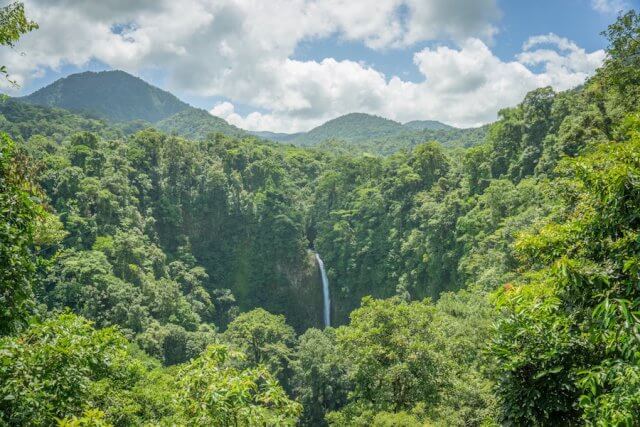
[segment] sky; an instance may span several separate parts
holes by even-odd
[[[334,117],[353,112],[371,113],[402,122],[414,120],[437,120],[460,127],[478,126],[495,120],[500,109],[518,104],[529,90],[550,85],[559,92],[582,84],[604,60],[607,41],[599,34],[623,11],[640,6],[640,0],[176,0],[24,0],[27,16],[39,23],[40,29],[24,36],[14,49],[0,50],[0,64],[5,64],[19,88],[0,82],[0,90],[12,96],[28,94],[64,76],[81,71],[119,69],[130,72],[192,104],[245,129],[284,132],[306,131]]]

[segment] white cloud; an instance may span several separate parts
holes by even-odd
[[[557,89],[567,89],[580,84],[600,66],[604,60],[605,55],[604,51],[600,50],[588,53],[571,41],[553,34],[548,34],[529,38],[523,47],[524,51],[518,55],[518,62],[530,66],[543,65],[545,71],[538,78]],[[547,48],[531,49],[542,45],[546,45],[557,48],[555,50]]]
[[[629,8],[629,3],[625,0],[591,0],[591,4],[594,9],[599,12],[605,14],[615,14],[621,11]]]
[[[225,101],[226,102],[221,102],[217,104],[209,111],[211,115],[222,117],[227,117],[234,113],[235,108],[233,104]]]
[[[254,112],[250,113],[244,117],[235,112],[235,106],[229,102],[223,102],[214,106],[210,111],[210,114],[223,118],[230,123],[241,128],[251,130],[286,130],[298,128],[308,129],[312,127],[312,123],[304,120],[300,120],[292,119],[289,117],[270,114],[263,114],[259,112]]]
[[[220,96],[265,111],[240,116],[230,101],[214,106],[212,112],[241,127],[279,131],[305,130],[333,117],[355,111],[374,113],[402,121],[429,118],[464,126],[480,124],[494,119],[498,109],[517,103],[528,90],[546,85],[564,89],[581,83],[603,59],[602,51],[587,53],[572,42],[551,34],[530,38],[514,61],[505,62],[496,57],[489,48],[500,13],[494,0],[326,0],[185,0],[178,2],[168,0],[144,1],[108,0],[93,3],[82,0],[25,0],[27,13],[40,24],[40,30],[26,35],[15,50],[0,51],[0,63],[6,64],[20,83],[51,69],[56,70],[66,64],[81,66],[93,59],[130,72],[156,68],[166,73],[168,90],[181,90],[200,95]],[[299,42],[333,36],[378,49],[410,49],[418,42],[441,39],[450,40],[452,47],[427,48],[415,53],[414,62],[425,81],[416,83],[385,75],[361,62],[328,58],[316,62],[291,59]]]
[[[568,89],[582,83],[604,60],[604,51],[588,53],[569,40],[550,34],[530,38],[514,61],[505,62],[496,57],[483,41],[473,38],[463,41],[457,49],[443,46],[431,49],[427,48],[414,54],[414,61],[424,78],[424,82],[412,83],[395,76],[389,79],[372,69],[350,61],[325,60],[321,62],[302,62],[289,60],[282,64],[282,78],[259,96],[252,99],[254,105],[264,107],[271,106],[271,114],[251,113],[244,118],[233,111],[231,103],[227,103],[214,109],[220,115],[240,127],[255,130],[266,129],[280,131],[304,130],[340,115],[355,111],[374,113],[400,121],[430,118],[460,126],[475,126],[494,120],[499,109],[517,104],[529,90],[549,85],[558,90]],[[542,66],[542,71],[535,73],[527,66]]]

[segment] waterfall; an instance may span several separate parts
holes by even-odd
[[[330,324],[330,296],[329,283],[327,275],[325,269],[324,264],[318,253],[315,253],[315,255],[321,274],[323,290],[323,312],[324,326],[329,328]]]

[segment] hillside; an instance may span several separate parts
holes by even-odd
[[[443,123],[438,121],[430,120],[414,120],[416,121],[411,121],[404,124],[403,126],[408,129],[415,130],[450,130],[455,129],[454,127]]]
[[[397,122],[377,116],[361,113],[351,113],[331,120],[291,140],[292,143],[301,146],[312,146],[327,140],[336,139],[348,142],[366,140],[377,138],[389,137],[400,133],[403,129],[401,124]]]
[[[251,134],[260,138],[276,142],[289,142],[298,137],[302,136],[305,133],[290,133],[292,134],[285,133],[281,133],[266,131],[249,131]]]
[[[230,124],[223,119],[212,115],[204,110],[190,107],[178,113],[155,123],[154,127],[164,132],[181,136],[192,139],[203,139],[212,133],[220,133],[231,136],[248,136],[247,132]]]
[[[120,134],[119,130],[100,119],[92,118],[82,114],[74,113],[61,109],[28,104],[12,98],[0,100],[0,131],[5,132],[16,140],[25,141],[35,135],[39,135],[52,138],[55,142],[59,142],[72,133],[85,131],[92,132],[107,137],[114,137]]]
[[[434,130],[428,129],[399,133],[399,134],[384,138],[374,138],[367,140],[354,141],[347,143],[343,142],[342,144],[348,146],[351,151],[375,154],[387,156],[392,154],[401,150],[409,150],[420,144],[431,141],[437,142],[447,148],[468,148],[483,143],[485,139],[489,126],[487,125],[478,128],[460,129],[455,128]],[[327,143],[321,143],[319,147],[326,147]]]
[[[86,113],[101,118],[116,121],[144,120],[150,122],[156,122],[191,107],[173,95],[123,71],[104,71],[102,72],[86,72],[70,75],[55,82],[27,96],[21,98],[21,100],[33,104],[64,109],[72,111]]]
[[[403,124],[382,117],[361,113],[351,113],[329,121],[307,132],[290,134],[265,131],[246,131],[230,124],[221,118],[211,115],[207,111],[190,106],[173,95],[123,71],[105,71],[72,74],[16,101],[75,113],[77,117],[106,120],[126,134],[151,126],[170,134],[198,140],[206,138],[208,134],[217,133],[239,137],[253,135],[259,138],[281,143],[288,143],[304,147],[313,146],[332,152],[365,152],[380,155],[389,155],[403,149],[409,149],[425,141],[436,141],[447,147],[468,147],[482,142],[485,134],[484,128],[472,129],[458,129],[436,121],[414,121]],[[51,129],[45,130],[45,134],[51,134]]]
[[[460,129],[435,121],[426,120],[409,122],[403,125],[392,120],[372,115],[360,113],[351,113],[329,121],[309,131],[289,139],[280,138],[274,139],[265,134],[265,138],[283,142],[290,142],[299,146],[312,146],[335,153],[348,151],[381,155],[389,155],[404,149],[409,149],[427,141],[435,141],[446,147],[469,147],[483,142],[486,135],[487,126],[476,128]]]

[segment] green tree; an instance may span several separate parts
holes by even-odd
[[[640,50],[640,15],[633,9],[618,18],[603,34],[609,39],[608,55],[604,66],[598,72],[603,78],[602,84],[610,84],[614,86],[626,111],[637,109],[640,92]]]
[[[38,223],[43,221],[46,214],[39,202],[41,195],[31,179],[27,160],[14,143],[6,134],[0,134],[0,266],[0,336],[19,330],[25,323],[33,303],[32,284],[36,267],[36,260],[32,249],[36,239]]]
[[[249,312],[242,313],[231,322],[223,335],[223,339],[234,349],[238,350],[246,355],[246,359],[240,362],[242,366],[252,367],[265,366],[286,385],[289,374],[289,364],[293,355],[293,347],[295,340],[295,332],[290,326],[286,324],[284,316],[272,314],[263,309],[255,309]]]
[[[13,47],[15,43],[19,40],[21,36],[39,27],[36,23],[27,19],[24,10],[24,4],[21,2],[14,2],[6,6],[0,8],[0,46],[6,46]],[[9,79],[9,72],[5,65],[0,65],[0,72],[11,84],[17,84]]]
[[[181,413],[191,423],[198,425],[239,426],[268,425],[295,425],[302,408],[299,404],[289,399],[284,391],[266,369],[261,366],[239,370],[231,366],[241,364],[238,360],[242,358],[240,354],[229,351],[225,346],[211,346],[198,358],[180,370],[178,383],[179,391],[177,404]]]
[[[640,127],[637,120],[630,119],[627,142],[603,144],[594,152],[566,162],[562,168],[566,176],[576,178],[568,182],[565,203],[569,208],[566,217],[552,221],[538,232],[522,236],[516,246],[523,265],[529,269],[516,286],[507,286],[495,296],[502,313],[492,348],[499,371],[499,391],[505,421],[514,423],[551,422],[576,423],[581,417],[584,422],[611,425],[631,425],[640,415],[638,380],[638,305],[637,276],[639,261],[636,243],[640,225],[635,215],[640,207],[639,188],[636,178],[640,173]]]
[[[438,401],[438,387],[444,365],[436,350],[431,324],[434,314],[434,308],[428,301],[416,302],[406,302],[396,298],[384,300],[375,300],[371,298],[363,298],[362,307],[352,311],[350,325],[339,328],[336,332],[339,353],[347,362],[349,379],[352,383],[354,388],[349,398],[351,408],[345,409],[345,413],[353,412],[357,414],[366,408],[375,412],[396,412],[413,409],[419,404],[433,405]]]
[[[4,398],[0,401],[0,414],[3,422],[13,425],[51,425],[55,419],[82,413],[83,408],[90,406],[96,384],[101,381],[108,381],[112,390],[130,386],[145,372],[140,362],[131,359],[126,348],[126,339],[113,329],[94,330],[86,320],[71,314],[66,314],[32,326],[19,336],[0,338],[0,392]]]
[[[304,410],[301,422],[310,425],[325,425],[324,415],[328,412],[337,410],[346,404],[348,392],[351,388],[347,377],[346,363],[337,349],[336,342],[335,329],[329,329],[321,330],[311,328],[299,337],[292,368],[292,380],[294,395],[302,403]]]
[[[465,289],[454,293],[443,293],[435,305],[436,310],[432,328],[434,332],[437,350],[444,361],[443,375],[438,383],[439,399],[435,407],[425,405],[424,409],[431,421],[436,425],[457,426],[470,426],[493,425],[497,419],[498,406],[494,391],[495,384],[492,379],[494,375],[494,368],[491,363],[491,359],[486,354],[487,343],[491,338],[493,331],[492,327],[496,317],[495,312],[485,292],[473,287],[469,290]]]

